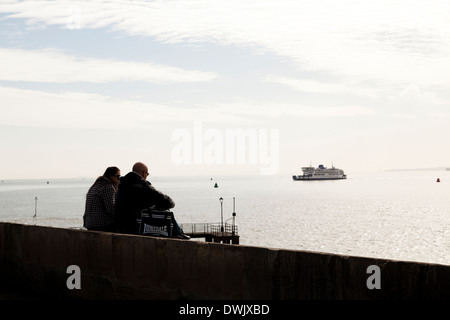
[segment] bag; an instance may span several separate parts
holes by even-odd
[[[157,209],[152,207],[141,211],[141,218],[139,224],[139,228],[138,235],[161,237],[171,237],[173,232],[173,213],[168,210],[163,210]]]

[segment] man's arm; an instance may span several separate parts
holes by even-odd
[[[175,205],[174,201],[167,195],[157,190],[147,181],[148,185],[147,185],[149,190],[150,196],[152,199],[152,203],[154,203],[157,207],[166,209],[170,209],[174,207]]]

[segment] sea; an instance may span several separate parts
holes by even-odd
[[[413,171],[388,171],[348,174],[347,180],[321,181],[294,181],[290,175],[267,176],[175,177],[148,177],[154,187],[170,196],[177,203],[173,211],[179,224],[232,222],[233,212],[240,239],[240,245],[261,246],[270,248],[341,254],[346,255],[450,265],[450,170]],[[65,228],[81,228],[87,190],[94,182],[94,178],[18,180],[0,180],[0,221]]]

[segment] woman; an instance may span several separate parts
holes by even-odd
[[[120,177],[120,170],[116,167],[108,167],[103,175],[99,177],[90,188],[86,196],[85,212],[83,217],[84,225],[88,230],[103,231],[108,231],[110,232],[115,231],[113,217],[114,212],[115,196]]]

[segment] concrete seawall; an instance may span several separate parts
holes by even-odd
[[[17,224],[0,222],[0,288],[8,286],[44,297],[91,299],[225,299],[229,300],[314,299],[450,299],[450,266],[339,255],[236,245],[167,239]],[[73,265],[79,267],[81,289],[68,289],[67,282],[72,273],[66,269]]]

